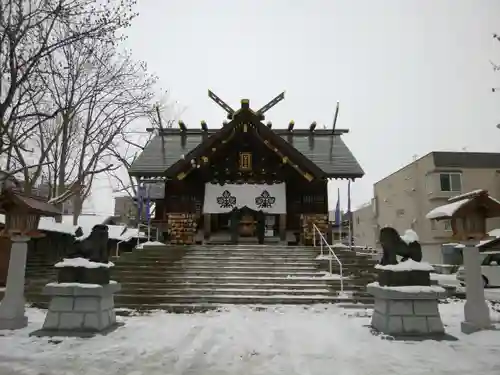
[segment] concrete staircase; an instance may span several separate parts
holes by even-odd
[[[373,266],[375,261],[365,256],[357,256],[355,252],[335,250],[343,265],[345,294],[340,295],[340,279],[326,278],[321,270],[327,269],[328,260],[316,260],[319,250],[309,247],[298,247],[271,245],[209,245],[205,246],[179,247],[168,246],[148,247],[124,254],[114,262],[112,278],[122,284],[122,291],[115,296],[116,307],[144,310],[160,309],[173,312],[204,311],[230,304],[250,304],[254,305],[335,303],[345,306],[373,304],[373,298],[365,293],[366,284],[374,280]],[[41,293],[41,289],[47,282],[55,280],[54,268],[38,263],[29,266],[26,296],[28,301],[40,307],[45,307],[48,301]],[[333,261],[334,273],[338,273],[338,265]]]

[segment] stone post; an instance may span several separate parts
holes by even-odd
[[[0,304],[0,330],[5,329],[10,329],[10,330],[23,328],[27,326],[28,319],[25,315],[25,301],[24,297],[25,273],[28,245],[29,237],[25,236],[15,236],[10,239],[12,240],[6,288],[4,297]]]
[[[486,303],[484,292],[484,288],[481,270],[479,251],[475,244],[468,243],[463,250],[463,255],[465,271],[466,291],[466,301],[464,309],[464,320],[461,324],[461,329],[463,333],[472,333],[481,330],[491,328],[491,323],[489,309]]]

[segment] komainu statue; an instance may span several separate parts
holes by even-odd
[[[380,230],[379,241],[383,250],[383,254],[380,265],[398,264],[397,255],[401,256],[403,261],[410,259],[419,262],[422,260],[422,252],[420,243],[418,242],[418,238],[415,232],[411,230],[407,230],[403,238],[399,234],[393,227],[385,227]]]
[[[71,258],[81,257],[95,262],[104,263],[108,263],[109,259],[108,244],[108,229],[107,225],[102,225],[100,224],[93,227],[90,235],[86,238],[79,241],[75,241],[72,252],[70,255]]]

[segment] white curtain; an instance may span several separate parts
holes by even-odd
[[[247,207],[254,210],[272,214],[282,214],[286,213],[286,194],[285,183],[274,184],[270,185],[262,184],[227,184],[223,185],[207,183],[205,189],[205,195],[203,209],[203,213],[226,213],[231,211],[235,208]]]

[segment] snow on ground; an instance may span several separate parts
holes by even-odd
[[[456,277],[456,273],[452,274],[446,274],[430,273],[430,276],[431,280],[437,280],[439,284],[444,285],[452,285],[456,286],[460,285],[460,284]]]
[[[115,265],[111,262],[106,263],[94,262],[84,258],[64,258],[63,261],[59,262],[54,265],[55,268],[72,267],[78,267],[91,269],[96,268],[109,268]]]
[[[0,331],[0,375],[130,375],[201,374],[206,375],[251,374],[372,375],[476,374],[491,375],[500,373],[500,331],[486,331],[467,336],[460,333],[460,322],[463,316],[463,302],[452,302],[439,306],[447,332],[459,339],[455,341],[400,341],[372,334],[368,326],[370,310],[347,310],[332,306],[293,306],[271,307],[265,310],[253,310],[248,307],[231,307],[227,311],[179,315],[158,312],[153,315],[118,318],[126,324],[107,336],[99,336],[89,339],[63,338],[60,343],[44,338],[29,337],[29,333],[41,326],[45,314],[40,310],[28,309],[30,327],[17,331]],[[499,314],[495,313],[494,318],[499,319]]]
[[[396,272],[401,271],[401,272],[406,271],[420,270],[421,271],[434,271],[434,269],[429,263],[425,262],[417,262],[411,259],[406,260],[406,261],[395,264],[383,265],[379,264],[375,265],[376,269],[384,270],[388,270]]]
[[[143,249],[145,245],[146,246],[152,247],[159,246],[165,246],[165,244],[161,242],[157,241],[148,241],[146,242],[145,242],[136,246],[136,249]]]

